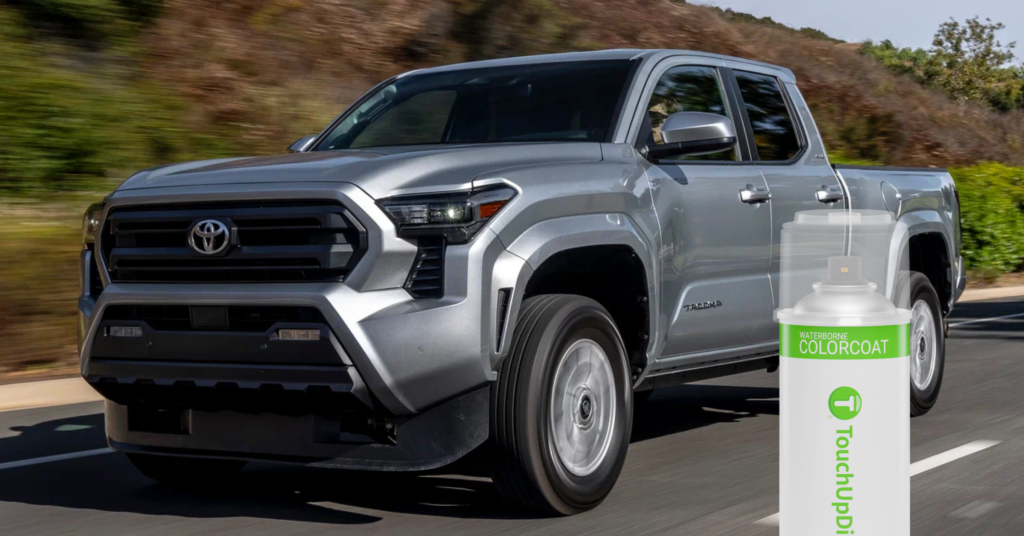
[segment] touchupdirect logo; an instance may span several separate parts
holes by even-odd
[[[842,429],[836,430],[836,490],[835,497],[836,501],[830,504],[835,510],[836,528],[835,535],[854,535],[853,526],[854,519],[852,510],[853,496],[853,473],[851,468],[853,428],[851,423],[848,429]],[[844,386],[836,389],[831,393],[828,403],[830,412],[835,418],[845,421],[855,418],[859,413],[862,407],[862,400],[860,394],[853,388]]]
[[[852,419],[858,415],[862,406],[862,401],[861,397],[857,391],[850,387],[841,387],[833,391],[829,399],[829,410],[834,417],[841,420],[848,420]]]

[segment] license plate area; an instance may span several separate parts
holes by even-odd
[[[191,327],[195,330],[225,330],[229,329],[228,312],[227,307],[221,306],[190,306],[190,315]]]

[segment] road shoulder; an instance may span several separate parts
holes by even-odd
[[[99,401],[103,398],[80,377],[0,385],[0,412]]]

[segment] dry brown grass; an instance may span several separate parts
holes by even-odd
[[[344,1],[264,0],[170,0],[161,19],[143,40],[148,48],[143,71],[194,104],[182,121],[184,128],[224,132],[224,125],[235,125],[229,135],[251,153],[275,152],[296,136],[316,130],[375,82],[405,70],[478,58],[576,49],[629,47],[690,49],[743,57],[786,66],[794,71],[830,150],[848,157],[909,165],[965,165],[984,160],[1024,165],[1024,113],[1002,115],[977,106],[956,104],[858,54],[856,45],[831,43],[764,26],[725,21],[712,9],[662,0],[436,0]]]

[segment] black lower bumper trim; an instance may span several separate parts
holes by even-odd
[[[87,362],[84,378],[104,397],[120,405],[142,405],[152,408],[185,408],[203,411],[235,411],[241,413],[277,413],[286,415],[331,414],[353,409],[369,409],[371,403],[365,386],[353,367],[282,366],[122,360],[93,358]]]
[[[189,434],[150,433],[131,430],[128,425],[128,407],[108,403],[106,412],[108,440],[112,447],[121,451],[186,456],[243,459],[299,464],[340,469],[386,471],[423,471],[445,466],[459,459],[484,443],[488,436],[490,389],[486,386],[452,399],[420,414],[396,421],[395,444],[365,443],[360,444],[326,443],[318,441],[317,418],[311,415],[291,416],[268,414],[253,415],[225,411],[213,412],[191,411]]]

